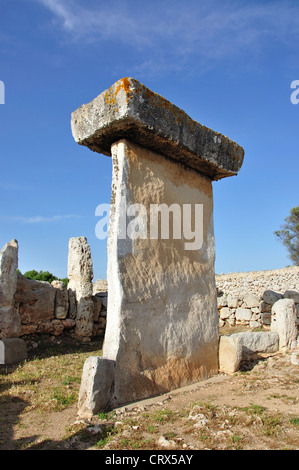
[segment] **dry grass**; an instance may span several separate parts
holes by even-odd
[[[299,449],[299,366],[291,366],[287,354],[254,362],[233,377],[224,377],[223,383],[214,383],[196,387],[191,391],[168,396],[160,402],[144,405],[140,404],[108,413],[101,413],[89,421],[78,420],[76,407],[83,365],[88,356],[101,354],[101,341],[84,345],[72,342],[57,344],[45,341],[31,351],[28,360],[16,366],[0,366],[0,449],[87,449],[104,450],[108,449],[189,450],[213,449],[218,450]]]

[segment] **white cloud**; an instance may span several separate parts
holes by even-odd
[[[192,58],[206,62],[233,57],[237,57],[249,51],[257,52],[263,50],[263,45],[277,41],[294,46],[299,36],[299,3],[294,1],[274,1],[270,2],[226,0],[209,0],[209,2],[198,0],[164,0],[144,2],[133,0],[114,0],[98,2],[78,0],[36,0],[50,10],[59,22],[61,28],[75,40],[94,42],[105,40],[119,42],[146,53],[140,67],[155,63],[159,69],[159,64],[173,64],[175,58],[178,68]]]

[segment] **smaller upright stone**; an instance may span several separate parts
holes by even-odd
[[[17,240],[13,239],[3,247],[3,248],[0,252],[0,337],[16,337],[19,335],[21,327],[21,322],[19,312],[14,307],[17,288],[17,283],[18,277],[17,273],[18,263],[18,244]]]
[[[93,328],[93,323],[94,305],[92,297],[93,293],[93,286],[92,282],[93,276],[93,268],[90,249],[86,237],[74,237],[69,240],[68,273],[69,282],[68,285],[68,289],[75,295],[77,311],[76,316],[76,336],[86,340],[91,337]]]
[[[55,280],[50,284],[56,289],[55,304],[55,317],[58,319],[64,319],[67,317],[69,305],[68,295],[67,288],[64,282],[56,280]]]
[[[3,247],[3,248],[0,252],[0,305],[4,305],[6,306],[13,305],[15,293],[17,288],[17,279],[18,257],[18,245],[17,240],[13,239]]]
[[[279,300],[274,304],[272,308],[271,329],[272,332],[277,332],[279,336],[279,345],[280,349],[283,348],[291,349],[296,347],[298,331],[297,326],[297,314],[295,306],[295,301],[291,299],[284,298]]]
[[[82,418],[89,418],[100,411],[107,410],[109,403],[111,391],[113,385],[115,362],[98,356],[91,356],[85,361],[83,369],[78,404],[78,415]]]
[[[219,367],[220,371],[230,374],[236,372],[239,368],[242,358],[242,344],[239,337],[235,335],[229,335],[225,336],[220,336],[219,347]]]

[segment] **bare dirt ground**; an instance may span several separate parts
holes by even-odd
[[[231,376],[222,374],[191,386],[156,398],[132,404],[108,413],[101,413],[90,420],[79,419],[77,415],[77,400],[83,363],[88,356],[101,354],[101,343],[96,342],[83,346],[70,342],[67,346],[55,343],[35,346],[32,350],[27,361],[16,366],[0,366],[0,450],[28,449],[33,450],[167,450],[299,450],[299,349],[287,352],[280,352],[268,357],[260,357],[243,364],[241,370]]]

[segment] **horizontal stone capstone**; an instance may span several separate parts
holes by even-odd
[[[242,147],[225,136],[212,130],[192,119],[181,109],[174,105],[164,98],[153,92],[133,78],[122,78],[89,103],[84,104],[72,113],[71,125],[74,138],[76,142],[87,147],[96,152],[106,155],[111,156],[111,145],[122,139],[126,139],[172,159],[179,161],[184,165],[199,171],[213,180],[217,180],[226,177],[236,175],[241,167],[244,159],[244,151]]]

